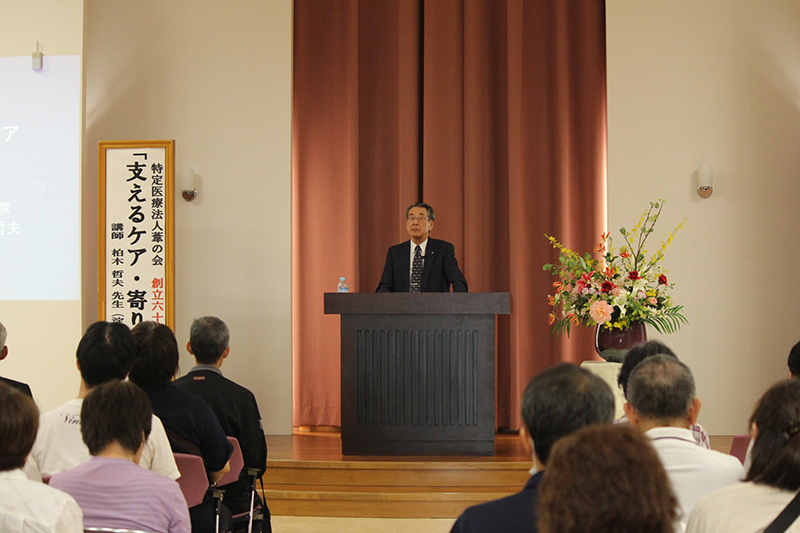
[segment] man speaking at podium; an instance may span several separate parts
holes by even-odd
[[[452,243],[428,237],[434,225],[434,212],[432,207],[425,203],[417,202],[406,209],[406,227],[411,239],[406,242],[390,247],[388,251],[383,272],[376,292],[450,292],[451,284],[454,292],[468,292],[467,281],[459,268]]]

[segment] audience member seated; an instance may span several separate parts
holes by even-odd
[[[678,358],[670,348],[660,341],[656,340],[651,340],[631,348],[626,354],[619,372],[617,383],[623,388],[623,393],[627,400],[627,390],[629,377],[634,368],[646,358],[656,355],[665,355],[673,358],[677,360]],[[691,427],[695,440],[705,448],[710,449],[710,440],[707,432],[700,424],[695,422]],[[628,422],[627,415],[623,415],[617,422],[624,423]]]
[[[125,379],[132,368],[135,353],[132,334],[128,327],[120,323],[96,322],[87,329],[77,348],[77,367],[81,375],[81,382],[78,397],[43,415],[38,435],[31,454],[41,474],[46,477],[89,461],[91,454],[81,438],[81,408],[84,398],[93,388],[110,381]],[[180,476],[161,421],[154,416],[152,422],[152,430],[146,442],[139,464],[145,468],[174,479]]]
[[[587,371],[571,364],[561,364],[542,373],[532,379],[524,392],[522,404],[522,415],[528,434],[522,438],[531,439],[534,465],[537,471],[529,480],[522,492],[502,499],[471,507],[465,510],[453,526],[452,532],[462,533],[467,532],[473,533],[502,531],[511,533],[536,531],[536,512],[538,491],[553,445],[560,439],[588,425],[613,422],[614,412],[614,397],[609,387],[602,379]]]
[[[206,316],[194,320],[190,329],[190,338],[186,348],[195,358],[197,365],[190,370],[188,374],[175,381],[175,387],[200,396],[212,409],[226,434],[236,438],[240,443],[245,467],[257,469],[259,478],[266,469],[267,446],[258,405],[252,392],[223,376],[221,367],[230,355],[230,332],[225,322],[216,317]],[[219,487],[225,491],[224,499],[225,504],[233,514],[247,513],[250,509],[252,487],[244,468],[239,481]],[[255,493],[255,505],[262,507],[252,529],[257,533],[271,530],[269,509]]]
[[[677,500],[673,493],[667,476],[656,453],[641,433],[628,425],[599,425],[582,429],[558,442],[553,449],[539,491],[539,533],[672,533],[677,519]]]
[[[81,409],[81,435],[92,456],[88,462],[54,475],[49,485],[70,494],[82,509],[84,527],[96,527],[151,531],[163,533],[190,533],[190,520],[186,502],[177,482],[167,477],[142,468],[137,464],[143,451],[146,438],[150,432],[153,412],[146,394],[131,382],[112,381],[96,387],[84,399]]]
[[[32,393],[30,388],[26,383],[20,382],[0,376],[0,382],[4,383],[32,398]],[[0,325],[0,362],[8,356],[7,335],[7,330],[1,322]]]
[[[233,449],[214,413],[206,402],[199,397],[174,386],[173,380],[178,370],[179,358],[177,342],[171,329],[165,325],[147,321],[135,325],[132,331],[136,357],[129,379],[144,390],[149,398],[154,412],[163,423],[173,451],[197,455],[203,458],[210,481],[215,483],[230,470],[229,460]],[[193,533],[199,533],[215,531],[214,501],[208,498],[205,502],[190,509]],[[223,506],[224,522],[230,523],[230,512]]]
[[[800,380],[790,379],[774,384],[760,399],[750,419],[754,442],[752,453],[752,462],[744,482],[721,489],[701,500],[690,517],[687,529],[687,533],[709,533],[724,532],[729,533],[760,532],[765,530],[795,497],[800,487],[800,407]],[[785,531],[800,532],[800,521],[796,521]]]
[[[0,530],[4,533],[83,533],[82,511],[72,497],[40,482],[28,479],[22,470],[37,433],[39,418],[39,412],[33,400],[17,390],[0,382]]]
[[[788,357],[789,378],[796,379],[800,378],[800,342],[799,342],[793,346]],[[752,452],[754,444],[754,439],[750,438],[743,463],[745,472],[749,471],[752,461]]]
[[[690,369],[678,360],[665,355],[657,355],[648,358],[635,367],[630,376],[628,384],[628,401],[625,405],[625,411],[632,425],[644,432],[656,450],[664,466],[680,504],[681,531],[685,528],[688,518],[696,503],[707,494],[740,481],[744,476],[742,465],[735,457],[702,447],[696,442],[690,429],[700,412],[701,402],[695,395],[695,383]]]
[[[788,357],[789,377],[792,378],[800,378],[800,342],[799,342],[793,346]],[[0,343],[2,340],[0,338]],[[0,335],[2,335],[1,331]]]

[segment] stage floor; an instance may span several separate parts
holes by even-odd
[[[292,435],[268,435],[269,460],[282,461],[290,460],[299,461],[395,461],[399,462],[408,461],[432,461],[436,462],[447,461],[506,462],[512,461],[516,462],[523,461],[531,462],[531,458],[522,445],[519,435],[511,433],[496,434],[494,456],[484,457],[444,456],[346,456],[342,455],[342,444],[339,432],[323,431],[325,432],[296,432]]]
[[[267,471],[264,477],[265,496],[273,515],[393,518],[455,518],[468,506],[508,495],[520,490],[527,480],[532,462],[517,435],[499,434],[495,441],[495,454],[491,457],[440,456],[343,456],[339,433],[316,432],[281,436],[268,436],[269,455]]]
[[[503,497],[520,491],[528,479],[532,462],[518,435],[502,433],[496,435],[494,457],[442,456],[342,456],[341,438],[337,432],[299,432],[287,436],[267,435],[269,451],[268,467],[263,480],[264,495],[273,515],[282,516],[400,518],[455,518],[468,506]],[[728,454],[733,436],[711,436],[712,448]]]

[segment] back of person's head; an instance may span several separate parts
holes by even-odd
[[[79,343],[76,354],[82,378],[87,387],[91,388],[111,380],[117,380],[124,379],[131,370],[135,355],[131,330],[124,324],[99,321],[89,326]]]
[[[655,355],[644,360],[633,370],[628,383],[628,400],[641,418],[658,422],[666,425],[671,421],[686,418],[692,405],[696,393],[694,380],[690,369],[683,363],[669,356],[663,355]]]
[[[82,402],[81,413],[81,432],[83,440],[92,455],[97,455],[115,442],[128,452],[136,453],[151,431],[152,409],[147,395],[136,385],[127,381],[112,381],[94,388]]]
[[[0,381],[0,471],[7,471],[23,467],[37,435],[39,420],[39,410],[32,399]]]
[[[144,321],[135,326],[132,331],[136,355],[136,359],[130,374],[130,380],[146,391],[153,390],[168,385],[178,371],[179,357],[177,341],[171,329],[165,325],[150,321]]]
[[[7,338],[7,331],[4,325],[0,321],[0,350],[2,350],[5,346]]]
[[[794,345],[790,352],[788,359],[788,365],[791,376],[796,378],[800,378],[800,341]],[[2,346],[2,338],[0,338],[0,346]]]
[[[539,532],[544,533],[672,533],[678,510],[678,503],[659,457],[642,433],[627,425],[598,425],[582,429],[558,442],[555,446],[539,489]]]
[[[612,391],[602,379],[588,371],[567,363],[564,363],[540,373],[530,381],[523,395],[522,408],[522,416],[529,434],[534,443],[536,455],[541,463],[547,464],[551,449],[555,442],[583,427],[592,424],[612,422],[614,414],[614,399]]]
[[[750,424],[755,426],[757,432],[751,456],[752,462],[746,480],[786,490],[795,491],[800,489],[800,379],[788,379],[773,385],[759,400],[751,417]]]
[[[229,327],[220,319],[212,316],[206,316],[193,320],[190,330],[190,343],[192,352],[198,363],[205,364],[215,364],[223,354],[229,345],[230,337]]]
[[[661,354],[677,359],[676,355],[669,347],[659,340],[651,340],[644,343],[636,345],[628,350],[625,355],[618,377],[617,382],[622,388],[626,399],[628,392],[628,381],[631,373],[635,367],[645,359],[652,356]]]

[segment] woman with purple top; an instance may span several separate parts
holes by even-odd
[[[81,434],[92,456],[89,461],[69,470],[62,471],[51,478],[50,485],[71,495],[77,502],[83,513],[84,527],[98,527],[156,531],[166,533],[190,533],[191,529],[187,504],[177,482],[167,477],[142,468],[138,464],[145,440],[151,429],[152,409],[146,394],[131,382],[112,381],[94,388],[83,401],[81,412]]]

